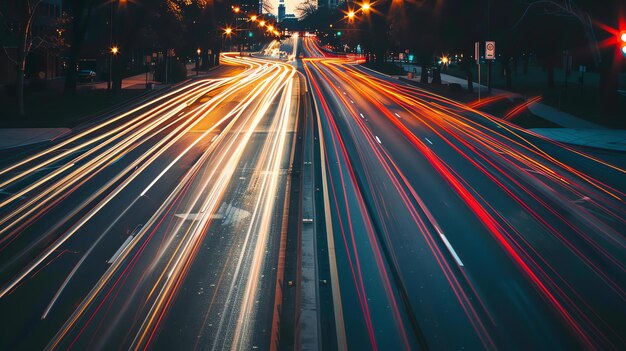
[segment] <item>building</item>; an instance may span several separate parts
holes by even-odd
[[[345,1],[343,0],[318,0],[318,7],[327,7],[332,9],[333,8],[337,8],[339,4],[343,3]]]
[[[44,44],[33,48],[27,58],[26,65],[25,75],[27,79],[46,79],[58,77],[62,72],[60,59],[57,51],[49,45],[47,39]],[[4,17],[0,22],[0,26],[4,26],[6,29],[0,36],[0,46],[4,47],[4,52],[0,52],[0,84],[13,83],[16,79],[16,69],[14,63],[6,56],[9,55],[12,59],[17,57],[18,29],[18,23],[12,19]],[[60,16],[62,15],[62,0],[44,0],[38,7],[36,15],[33,20],[31,29],[33,37],[47,38],[51,35],[54,35],[54,29]]]
[[[278,22],[282,22],[282,21],[285,17],[286,13],[286,9],[285,5],[284,0],[279,0],[278,11]]]

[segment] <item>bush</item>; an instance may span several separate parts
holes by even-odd
[[[178,61],[174,61],[176,62],[173,62],[170,68],[170,74],[169,81],[173,83],[182,81],[183,80],[187,78],[187,72],[186,65],[182,62]]]
[[[172,60],[169,65],[168,79],[168,83],[174,83],[179,82],[187,78],[187,70],[185,64],[179,61],[174,61]],[[155,80],[161,82],[165,82],[165,62],[161,62],[156,67],[155,76]]]
[[[449,83],[448,86],[449,90],[453,92],[458,92],[462,90],[462,86],[458,83]]]

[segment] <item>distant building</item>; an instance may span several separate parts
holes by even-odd
[[[284,0],[279,0],[278,11],[278,22],[283,22],[281,21],[285,18],[286,10]]]
[[[296,31],[302,30],[302,28],[298,19],[292,14],[286,14],[285,17],[281,23],[281,29],[291,32]]]
[[[318,7],[323,7],[334,8],[339,7],[337,6],[345,1],[346,0],[318,0]]]
[[[58,53],[53,51],[44,46],[33,48],[28,56],[26,63],[25,75],[27,79],[45,79],[54,78],[62,74],[62,64]],[[15,81],[17,72],[14,65],[7,55],[13,59],[17,57],[18,23],[14,22],[4,17],[0,19],[0,26],[5,28],[4,32],[0,34],[0,46],[4,47],[4,52],[0,52],[0,84],[11,83]],[[36,15],[33,20],[31,29],[33,36],[40,36],[44,37],[50,34],[63,10],[63,5],[62,0],[44,0],[38,7]]]

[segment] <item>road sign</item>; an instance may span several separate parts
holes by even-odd
[[[479,42],[475,42],[475,50],[474,57],[477,63],[481,62],[480,61],[480,44]]]
[[[495,41],[486,41],[485,44],[485,59],[488,60],[495,60],[496,56],[495,51]]]

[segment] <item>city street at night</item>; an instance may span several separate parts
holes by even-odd
[[[626,348],[626,7],[618,0],[481,1],[433,0],[410,2],[387,1],[279,0],[210,2],[201,0],[10,0],[0,5],[0,112],[0,350],[622,350]]]

